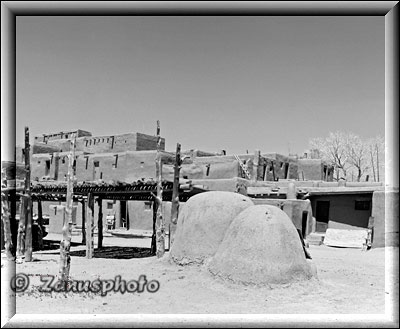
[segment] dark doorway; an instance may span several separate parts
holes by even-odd
[[[45,172],[45,176],[48,176],[50,173],[50,160],[46,160]]]
[[[320,232],[325,232],[327,228],[327,225],[329,221],[329,215],[330,201],[317,201],[316,204],[316,230]]]
[[[120,201],[120,227],[122,227],[126,228],[127,226],[127,212],[126,201]]]
[[[302,216],[302,236],[305,237],[306,235],[307,223],[308,215],[308,211],[303,211]]]

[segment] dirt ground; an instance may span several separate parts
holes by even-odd
[[[195,266],[178,266],[168,261],[168,251],[164,258],[148,257],[146,248],[150,247],[150,238],[128,239],[112,237],[104,237],[104,251],[95,254],[96,258],[86,259],[84,255],[84,246],[72,246],[71,251],[71,276],[73,280],[113,279],[119,274],[124,281],[137,280],[145,274],[147,281],[155,280],[159,281],[159,289],[155,292],[108,292],[106,296],[91,292],[56,292],[48,293],[39,291],[39,287],[43,284],[40,280],[42,275],[58,275],[59,249],[34,252],[34,262],[16,264],[16,273],[24,273],[29,276],[30,284],[26,291],[16,294],[16,314],[30,313],[55,314],[62,313],[105,314],[277,314],[383,314],[385,310],[385,300],[398,300],[398,274],[389,275],[396,282],[394,291],[385,286],[385,252],[398,254],[398,248],[377,248],[365,252],[359,249],[335,248],[324,246],[310,246],[309,250],[317,268],[318,278],[309,281],[276,287],[261,287],[238,285],[212,276],[205,267]],[[13,263],[7,262],[2,251],[2,279]]]

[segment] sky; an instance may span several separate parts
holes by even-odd
[[[35,135],[78,129],[90,131],[95,136],[140,132],[152,135],[156,134],[156,121],[160,120],[161,134],[166,140],[166,150],[174,152],[178,142],[183,150],[196,149],[211,152],[226,150],[227,154],[253,153],[257,149],[262,152],[293,153],[302,154],[308,147],[309,140],[314,137],[326,137],[329,132],[338,130],[352,132],[366,138],[384,134],[384,16],[312,16],[114,16],[42,16],[16,16],[16,72],[17,86],[16,123],[17,145],[24,145],[24,126],[29,127],[32,142]]]

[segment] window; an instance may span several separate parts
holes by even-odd
[[[367,200],[356,200],[355,203],[355,210],[370,210],[370,205],[371,201]]]
[[[113,204],[115,203],[111,202],[107,202],[107,209],[113,209]]]
[[[86,159],[86,163],[85,168],[87,171],[88,167],[89,157],[85,157]]]
[[[112,166],[113,168],[117,168],[118,159],[118,155],[114,155],[114,162]]]

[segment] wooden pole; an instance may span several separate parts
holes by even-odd
[[[60,245],[59,277],[59,280],[65,284],[68,282],[70,270],[70,250],[72,234],[72,223],[73,201],[74,170],[73,166],[75,157],[75,148],[76,138],[75,134],[72,135],[70,146],[70,151],[68,157],[67,187],[66,203],[64,220],[63,227],[63,236]]]
[[[379,151],[377,143],[376,146],[376,158],[377,174],[377,178],[378,182],[380,181],[379,172]]]
[[[81,227],[82,233],[82,244],[86,244],[86,227],[85,229],[86,221],[86,204],[84,198],[81,203],[82,207],[82,229]]]
[[[44,228],[43,221],[43,215],[42,204],[41,200],[37,200],[38,212],[38,248],[39,250],[43,249],[43,226]]]
[[[180,176],[181,160],[180,154],[181,148],[181,144],[177,143],[176,151],[176,155],[174,169],[174,174],[173,189],[172,194],[171,215],[171,222],[176,225],[177,224],[179,209],[179,180]],[[171,239],[171,232],[169,232],[170,236]]]
[[[157,247],[156,254],[158,258],[162,257],[165,252],[165,222],[163,217],[162,196],[162,162],[160,149],[161,149],[160,123],[157,120],[157,138],[158,136],[157,145],[156,170],[157,191],[157,195],[155,199],[158,204],[157,210],[156,235],[156,243]]]
[[[376,182],[375,168],[374,159],[373,155],[372,146],[370,146],[370,154],[372,167],[374,182]]]
[[[16,257],[16,262],[18,263],[22,263],[25,251],[25,230],[26,210],[26,206],[27,198],[25,194],[24,193],[21,197],[20,208],[20,216],[18,226],[17,244]]]
[[[102,199],[100,198],[98,198],[98,205],[99,209],[98,214],[98,246],[97,244],[98,249],[102,248],[103,236],[103,222],[102,203]]]
[[[93,258],[94,246],[93,232],[94,222],[94,199],[92,193],[89,193],[87,199],[87,212],[86,229],[87,233],[86,238],[86,258],[90,259]]]
[[[157,210],[158,204],[155,199],[157,198],[154,195],[153,208],[153,230],[151,244],[151,254],[154,255],[156,254],[157,247],[156,246],[156,228],[157,214]]]
[[[31,195],[30,176],[31,172],[30,167],[30,155],[29,132],[29,128],[25,126],[25,194],[27,195],[26,210],[26,214],[25,221],[26,219],[25,236],[25,262],[32,262],[32,204]]]
[[[260,150],[255,150],[254,156],[253,167],[253,181],[257,181],[258,179],[258,170],[260,159]]]
[[[15,260],[15,249],[12,240],[10,217],[9,205],[7,192],[2,191],[1,195],[2,209],[2,217],[4,232],[5,252],[8,260]],[[2,190],[7,187],[7,182],[6,173],[3,167],[1,172],[2,178]]]

